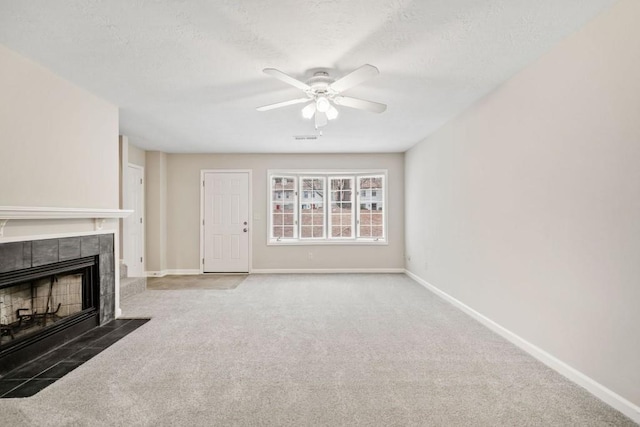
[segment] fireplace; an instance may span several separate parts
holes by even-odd
[[[96,234],[96,235],[6,243],[0,245],[0,376],[14,368],[72,339],[94,327],[114,319],[115,268],[113,244],[113,234]]]

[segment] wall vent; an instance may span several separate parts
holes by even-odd
[[[294,135],[293,138],[297,141],[312,140],[316,140],[318,139],[318,135]]]

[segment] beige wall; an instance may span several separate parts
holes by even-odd
[[[408,269],[423,279],[637,405],[640,405],[640,219],[640,77],[640,1],[623,0],[444,128],[406,153],[406,248]]]
[[[154,271],[161,272],[167,270],[167,229],[168,225],[167,218],[167,154],[162,152],[154,151],[147,151],[145,158],[145,179],[146,183],[145,188],[145,216],[146,220],[145,235],[145,252],[146,256],[145,267],[148,271]]]
[[[0,170],[0,205],[9,206],[77,207],[88,208],[119,208],[118,169],[118,108],[58,77],[47,70],[0,45],[0,148],[2,163]]]
[[[128,151],[128,162],[135,165],[143,167],[145,166],[146,153],[145,150],[141,149],[136,146],[132,144],[132,140],[129,138]]]
[[[252,233],[252,265],[254,269],[392,269],[403,268],[404,231],[403,226],[403,185],[404,175],[402,154],[359,155],[227,155],[201,154],[167,154],[166,159],[166,268],[170,270],[183,269],[200,269],[200,174],[202,169],[252,169],[253,216]],[[389,209],[389,245],[381,246],[267,246],[267,169],[324,169],[380,168],[388,170],[389,204],[394,209]],[[149,203],[149,197],[158,192],[157,185],[159,179],[147,179],[147,269],[151,271],[162,270],[162,253],[153,253],[152,229],[162,231],[152,223],[151,212],[156,203]],[[151,164],[149,151],[147,157],[147,177],[151,178],[150,173]],[[313,260],[308,259],[308,251],[313,251]]]
[[[0,206],[118,209],[119,205],[119,177],[118,108],[57,76],[49,71],[0,45]],[[4,228],[4,235],[0,240],[6,241],[38,238],[54,235],[75,235],[95,232],[95,224],[92,218],[83,219],[27,220],[10,220]],[[109,219],[102,225],[102,232],[113,232],[115,240],[115,257],[119,256],[118,219]],[[119,265],[116,263],[116,315],[119,315]]]

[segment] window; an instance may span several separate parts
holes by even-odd
[[[329,220],[330,237],[337,239],[348,239],[354,237],[354,229],[355,213],[353,209],[354,181],[354,177],[329,177],[330,185],[330,198],[331,202]]]
[[[365,189],[369,189],[368,196],[360,198],[359,210],[358,237],[380,238],[384,236],[383,215],[384,211],[381,199],[377,194],[382,194],[383,177],[379,176],[368,176],[366,177],[360,177],[358,183],[358,188],[360,192],[365,193]]]
[[[324,197],[325,177],[302,177],[300,181],[301,192],[303,196],[300,201],[300,217],[299,221],[300,227],[300,239],[323,239],[325,236],[325,222]]]
[[[269,171],[270,210],[269,215],[269,244],[376,243],[386,243],[386,195],[385,191],[386,171],[365,172],[299,171]]]
[[[295,177],[284,177],[273,177],[271,181],[271,222],[272,238],[278,239],[289,238],[297,238],[296,227],[296,209],[295,202],[286,201],[282,202],[283,194],[287,194],[291,197],[284,197],[287,198],[293,197],[295,192]]]

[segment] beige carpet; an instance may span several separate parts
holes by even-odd
[[[147,290],[192,290],[199,289],[222,290],[235,289],[248,276],[240,274],[227,275],[221,274],[206,274],[202,275],[179,275],[167,276],[159,278],[147,278]]]
[[[11,426],[455,426],[632,426],[632,421],[423,288],[405,275],[251,275],[234,290],[148,290],[126,300],[122,307],[124,317],[152,317],[150,321],[31,398],[0,400],[0,424]]]

